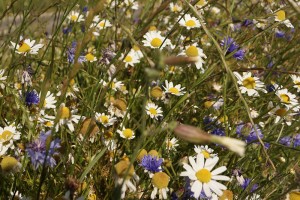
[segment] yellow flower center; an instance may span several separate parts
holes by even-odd
[[[286,19],[285,12],[286,11],[281,10],[275,13],[276,14],[276,18],[280,21],[282,21]]]
[[[281,101],[285,103],[290,103],[290,97],[286,94],[280,94]]]
[[[135,51],[139,51],[141,49],[136,45],[134,45],[133,48]]]
[[[208,183],[211,179],[212,176],[210,171],[206,169],[205,170],[204,168],[196,172],[196,176],[199,181],[203,183]]]
[[[105,115],[104,116],[100,116],[100,119],[103,124],[107,124],[109,122],[109,118]]]
[[[152,178],[152,184],[159,189],[166,188],[167,188],[170,180],[170,178],[166,173],[162,172],[158,172],[154,174]]]
[[[158,29],[154,26],[150,26],[149,31],[154,31]]]
[[[289,193],[289,200],[300,200],[300,192],[294,191],[293,191]]]
[[[28,52],[31,50],[31,47],[27,44],[24,42],[22,44],[18,49],[18,51],[23,53]]]
[[[169,149],[173,147],[173,143],[171,141],[167,141],[167,146]]]
[[[171,89],[170,87],[168,91],[173,94],[178,94],[179,92],[179,90],[177,88],[173,87]]]
[[[129,138],[133,136],[133,131],[130,129],[127,129],[123,130],[123,133],[124,137]]]
[[[91,53],[87,53],[89,54],[85,54],[87,55],[85,56],[88,61],[94,61],[94,57],[95,58]]]
[[[298,80],[294,81],[294,84],[300,88],[300,81],[296,81]]]
[[[44,126],[51,127],[53,126],[52,122],[48,121],[44,124],[46,125]]]
[[[201,0],[199,1],[198,1],[196,5],[200,6],[204,6],[206,4],[205,0]]]
[[[132,58],[130,55],[127,55],[124,60],[124,61],[128,63],[128,62],[132,62],[133,59]]]
[[[162,40],[158,38],[154,38],[151,42],[151,44],[153,47],[157,47],[157,48],[161,46],[162,42]]]
[[[152,108],[150,108],[149,111],[152,115],[156,115],[157,113],[156,109]]]
[[[247,88],[248,89],[254,89],[256,85],[256,83],[253,77],[249,77],[245,79],[242,81],[243,86]]]
[[[196,26],[196,22],[193,20],[190,20],[186,21],[185,25],[188,27],[192,27]]]
[[[201,153],[203,154],[206,159],[210,158],[210,154],[205,150],[204,149]]]
[[[88,196],[88,200],[96,200],[97,198],[96,194],[89,194]]]
[[[71,18],[72,21],[77,21],[77,17],[78,18],[76,15],[72,15]]]
[[[63,119],[66,119],[70,117],[70,111],[68,107],[62,107],[61,110],[61,117],[59,118]]]
[[[198,51],[197,47],[193,46],[191,46],[187,48],[185,52],[188,57],[194,57],[198,56]]]
[[[101,21],[98,25],[103,28],[105,26],[105,22],[103,21]]]
[[[69,84],[71,85],[69,86],[73,86],[75,84],[75,80],[73,79],[71,79]]]
[[[1,133],[3,134],[0,134],[0,140],[8,141],[12,136],[13,134],[11,131],[5,130]]]

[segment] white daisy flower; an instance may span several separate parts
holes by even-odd
[[[124,0],[125,5],[127,6],[131,6],[131,9],[136,10],[139,8],[138,2],[133,0]]]
[[[69,86],[66,93],[66,97],[72,96],[70,97],[76,98],[76,94],[74,93],[79,92],[79,88],[78,88],[76,83],[74,79],[73,79],[69,82]],[[55,95],[60,96],[61,94],[61,90]],[[62,88],[62,85],[61,86]]]
[[[133,165],[131,165],[129,161],[123,160],[122,160],[114,166],[117,176],[116,185],[121,186],[121,199],[124,199],[125,197],[126,192],[129,188],[129,192],[135,192],[136,190],[136,188],[135,183],[139,181],[139,177],[136,174]],[[128,169],[129,167],[129,171]]]
[[[4,76],[5,71],[6,70],[2,69],[0,71],[0,86],[3,90],[5,87],[5,85],[4,84],[7,78],[7,76]]]
[[[199,146],[195,145],[194,147],[194,151],[198,154],[203,154],[206,159],[215,157],[216,155],[217,157],[217,154],[213,154],[213,151],[215,151],[207,146],[208,145],[203,146]]]
[[[223,194],[222,190],[226,190],[227,188],[226,186],[216,181],[220,180],[227,181],[231,180],[230,179],[229,177],[223,175],[219,175],[228,169],[224,166],[220,167],[212,171],[211,171],[213,168],[217,163],[219,159],[217,156],[213,158],[210,158],[205,161],[204,155],[202,154],[198,154],[196,158],[196,161],[193,157],[189,157],[189,159],[190,165],[186,163],[183,163],[183,167],[187,171],[181,172],[180,176],[188,176],[191,181],[191,191],[194,192],[194,197],[197,199],[200,195],[202,191],[202,189],[207,197],[211,197],[213,192],[220,196]]]
[[[276,95],[280,98],[281,102],[284,103],[285,106],[289,109],[291,109],[295,111],[299,111],[300,107],[297,100],[296,99],[296,95],[293,94],[287,91],[289,90],[286,89],[281,89],[276,91]]]
[[[204,54],[202,49],[198,47],[196,43],[193,44],[185,47],[185,51],[183,51],[178,55],[184,55],[188,57],[197,57],[198,59],[195,63],[197,69],[199,69],[203,72],[204,72],[203,65],[205,63],[204,58],[206,58],[208,57]]]
[[[158,192],[159,198],[160,199],[167,199],[167,193],[169,190],[168,186],[170,179],[170,178],[166,173],[162,172],[158,172],[154,174],[152,178],[152,184],[154,188],[151,194],[151,199],[155,199]]]
[[[65,105],[66,104],[62,103],[57,114],[59,115],[59,121],[55,128],[56,128],[56,131],[58,131],[59,127],[65,125],[67,125],[70,131],[73,132],[75,129],[73,123],[78,124],[79,120],[81,117],[79,115],[75,115],[75,114],[77,111],[78,110],[74,110],[70,111],[70,108],[65,106]]]
[[[179,24],[184,27],[185,27],[189,30],[193,28],[199,28],[201,26],[199,20],[198,22],[197,18],[190,16],[192,15],[186,14],[185,14],[183,18],[180,19]]]
[[[15,126],[11,125],[5,127],[4,128],[0,127],[0,156],[5,155],[8,150],[10,149],[14,149],[14,145],[13,142],[20,139],[21,133],[17,131]]]
[[[111,79],[110,76],[108,82],[106,82],[103,80],[100,81],[100,83],[101,83],[105,86],[109,86],[112,90],[116,91],[121,89],[121,88],[124,84],[120,81],[118,81],[115,77],[112,81]]]
[[[131,140],[131,139],[135,138],[135,135],[132,129],[123,127],[123,130],[117,130],[117,134],[118,132],[121,138],[122,136],[122,138]]]
[[[294,87],[295,88],[296,88],[298,93],[299,91],[300,93],[300,76],[292,75],[291,74],[292,81],[293,79]]]
[[[46,95],[45,100],[44,100],[42,109],[44,110],[45,109],[52,109],[56,108],[56,105],[55,105],[57,101],[56,100],[54,96],[54,94],[49,91],[48,91]],[[40,92],[40,96],[41,98],[41,94]]]
[[[169,137],[166,142],[166,149],[170,151],[172,151],[170,150],[176,151],[176,147],[179,146],[178,141],[174,136],[170,141]]]
[[[80,22],[84,21],[83,15],[78,12],[74,11],[73,11],[67,16],[67,20],[68,19],[72,22]]]
[[[176,96],[180,96],[184,94],[186,92],[182,91],[186,88],[183,88],[185,87],[181,88],[181,84],[177,84],[175,87],[173,84],[173,82],[168,82],[166,79],[165,84],[167,86],[163,86],[165,90],[165,93],[169,93],[174,95]]]
[[[179,12],[183,9],[182,8],[179,4],[171,2],[170,5],[170,9],[171,11],[177,13],[181,13]]]
[[[275,15],[274,18],[275,16],[275,21],[281,22],[287,26],[289,28],[294,28],[294,27],[291,23],[289,19],[286,19],[286,14],[284,10],[280,10],[276,12],[275,11]]]
[[[94,24],[92,26],[96,27],[97,29],[102,30],[108,27],[111,27],[112,25],[109,20],[105,19],[100,20],[102,19],[98,16],[95,16],[93,20]]]
[[[207,3],[208,5],[208,1],[206,0],[199,0],[195,5],[197,8],[201,8],[205,6]]]
[[[138,46],[134,45],[131,50],[131,52],[133,52],[138,59],[141,59],[143,57],[143,53],[142,52]]]
[[[146,108],[146,112],[153,120],[153,118],[157,120],[159,116],[163,116],[162,113],[163,113],[160,107],[151,102],[149,102],[148,104],[147,102]]]
[[[116,105],[115,107],[113,103],[111,103],[108,108],[108,113],[109,111],[110,115],[115,116],[121,118],[123,118],[125,116],[126,112],[126,110],[122,110],[116,107]],[[130,116],[129,113],[127,113],[127,117],[129,120]]]
[[[45,45],[41,44],[39,44],[33,45],[35,44],[35,40],[25,39],[24,40],[21,36],[19,44],[17,44],[11,41],[12,47],[14,50],[15,48],[15,52],[19,54],[27,55],[27,53],[32,54],[38,54],[39,49],[43,47]]]
[[[116,118],[109,115],[107,115],[104,113],[96,113],[95,116],[96,116],[96,120],[100,122],[104,127],[112,126],[117,120]]]
[[[92,52],[88,52],[85,56],[85,60],[89,62],[93,62],[97,61],[97,59],[93,54]]]
[[[143,42],[144,46],[152,48],[159,48],[163,49],[166,45],[170,45],[172,49],[172,46],[171,41],[168,39],[165,40],[165,37],[161,36],[161,32],[159,31],[153,30],[148,32],[143,36],[144,38]]]
[[[139,58],[138,58],[136,53],[135,52],[131,50],[126,56],[123,53],[121,56],[122,59],[125,64],[126,69],[129,66],[127,65],[132,66],[133,66],[138,63],[140,62]]]
[[[242,76],[237,72],[233,72],[235,76],[236,76],[238,80],[237,83],[242,86],[240,86],[241,93],[247,93],[248,96],[259,96],[258,90],[259,91],[261,91],[265,93],[267,92],[264,88],[264,83],[259,80],[259,78],[252,76],[252,73],[250,72],[243,72],[243,76]]]

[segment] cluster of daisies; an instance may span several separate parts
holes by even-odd
[[[254,60],[251,48],[239,35],[243,33],[274,34],[275,38],[290,41],[295,28],[288,18],[284,7],[273,3],[258,2],[260,8],[266,12],[266,16],[223,23],[221,19],[221,7],[206,0],[192,1],[197,12],[188,9],[183,1],[164,2],[157,6],[155,1],[151,6],[167,16],[152,19],[144,26],[140,15],[146,7],[147,2],[132,0],[108,0],[102,7],[120,11],[113,16],[110,11],[104,14],[94,13],[96,8],[85,7],[79,10],[78,6],[66,15],[60,35],[66,47],[55,47],[52,66],[47,64],[48,50],[52,40],[46,39],[35,40],[23,35],[10,42],[11,57],[21,64],[23,69],[0,69],[0,101],[14,106],[1,106],[12,112],[18,110],[19,117],[6,112],[1,116],[0,131],[0,177],[10,177],[15,173],[28,172],[35,180],[39,173],[44,173],[40,181],[25,184],[40,184],[41,194],[53,192],[44,191],[43,181],[52,181],[54,172],[66,177],[65,189],[56,192],[65,199],[85,199],[92,200],[105,197],[99,196],[111,192],[119,198],[150,199],[239,199],[238,193],[244,195],[245,199],[261,199],[258,188],[263,187],[250,171],[258,170],[258,166],[243,166],[245,146],[256,154],[259,144],[268,158],[264,167],[278,166],[286,161],[282,155],[279,159],[281,163],[272,163],[267,154],[274,146],[285,147],[294,150],[300,147],[300,135],[296,127],[292,134],[283,132],[285,126],[295,128],[300,110],[299,98],[300,86],[300,77],[297,72],[289,75],[285,82],[270,79],[279,76],[273,73],[274,58],[268,56],[269,62],[265,71],[255,65],[243,68],[249,60]],[[203,128],[203,136],[210,138],[211,146],[193,146],[183,140],[195,142],[200,129],[190,126],[185,130],[186,137],[194,134],[196,138],[178,138],[172,134],[175,127],[182,123]],[[220,50],[233,73],[231,81],[227,80],[218,62],[215,45]],[[250,105],[251,124],[243,107],[241,112],[235,110],[239,103],[237,91],[241,93],[246,103]],[[22,198],[22,192],[26,193],[19,182],[8,189],[12,198],[17,197]],[[265,129],[270,128],[270,124],[281,127],[280,133],[274,130],[274,134],[265,134]],[[284,166],[293,171],[286,176],[294,175],[299,177],[296,166]],[[206,33],[207,29],[212,30],[216,41],[212,41]],[[221,32],[217,27],[226,26],[227,32]],[[297,191],[288,193],[288,198],[294,197]],[[230,151],[237,152],[242,158],[235,157]],[[271,48],[266,45],[262,51],[269,52]],[[55,180],[52,185],[57,185],[64,181]],[[227,171],[227,165],[234,168]],[[48,81],[50,72],[53,79]],[[206,20],[208,16],[212,16],[212,20]],[[44,65],[54,69],[45,69]],[[237,85],[238,90],[230,85]]]

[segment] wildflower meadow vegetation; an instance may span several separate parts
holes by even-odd
[[[299,32],[300,18],[300,1],[294,0],[84,0],[1,0],[0,8],[0,199],[62,199],[66,200],[127,199],[160,199],[185,200],[189,199],[214,200],[258,200],[262,199],[281,200],[300,200],[300,36]]]

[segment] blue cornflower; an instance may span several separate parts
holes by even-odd
[[[207,131],[214,129],[215,127],[213,124],[213,119],[207,116],[205,116],[203,120],[204,126],[204,130]]]
[[[241,49],[237,51],[233,54],[234,55],[232,56],[238,60],[243,60],[245,55],[245,50]]]
[[[227,50],[226,53],[231,53],[235,51],[236,51],[233,56],[235,58],[238,60],[243,60],[243,59],[245,55],[245,50],[241,49],[240,48],[238,44],[237,45],[233,38],[229,37],[226,37],[221,41],[220,45],[224,47]]]
[[[270,84],[266,86],[267,91],[270,93],[270,92],[274,92],[276,89],[274,85],[272,84]]]
[[[149,172],[154,173],[162,171],[161,166],[163,162],[163,159],[161,158],[159,158],[155,156],[149,155],[145,155],[142,159],[140,166],[141,166],[146,170]]]
[[[282,137],[279,141],[279,143],[286,146],[290,146],[292,141],[292,140],[291,136],[284,136],[286,137]]]
[[[294,138],[294,148],[300,146],[300,134],[297,134]]]
[[[74,63],[75,55],[76,50],[77,42],[72,42],[71,48],[68,48],[67,51],[67,58],[69,63]],[[84,62],[85,60],[85,56],[79,56],[78,61],[80,63]]]
[[[241,124],[237,126],[236,131],[237,134],[245,139],[246,143],[251,143],[257,140],[258,140],[258,138],[254,128],[251,124]],[[259,129],[258,125],[254,125],[257,131],[259,138],[263,138],[264,137],[260,129]]]
[[[73,27],[72,24],[67,25],[69,26],[63,28],[62,32],[64,32],[62,33],[66,35],[71,32],[72,32]]]
[[[55,151],[62,146],[60,146],[60,139],[55,139],[51,142],[47,139],[51,139],[51,131],[46,131],[48,132],[41,132],[40,136],[26,147],[26,151],[31,160],[31,162],[35,169],[36,169],[45,162],[47,166],[53,167],[57,164],[53,156],[58,154],[59,153]]]
[[[27,91],[25,94],[25,101],[26,105],[28,105],[29,106],[34,104],[34,105],[38,104],[40,100],[39,101],[39,96],[36,91],[32,90],[34,91]]]
[[[248,187],[251,182],[251,179],[247,178],[245,178],[245,180],[243,184],[241,186],[243,189],[244,190]],[[254,192],[258,187],[258,184],[253,184],[252,188],[251,188],[250,192]]]
[[[285,32],[277,30],[275,33],[275,36],[278,38],[284,38],[285,34]]]
[[[245,27],[249,26],[253,24],[253,21],[248,19],[247,19],[243,21],[242,26],[246,26]]]
[[[88,6],[84,6],[82,10],[83,13],[87,13],[88,11]]]
[[[194,192],[191,191],[191,187],[190,180],[188,177],[185,177],[185,183],[184,190],[184,194],[183,194],[181,199],[190,199],[194,197]]]
[[[225,38],[221,41],[221,46],[222,46],[226,49],[228,50],[226,51],[230,53],[238,49],[239,47],[239,45],[237,45],[233,38],[229,37]]]
[[[211,133],[211,134],[221,136],[225,136],[225,130],[222,128],[216,128],[212,130]]]

